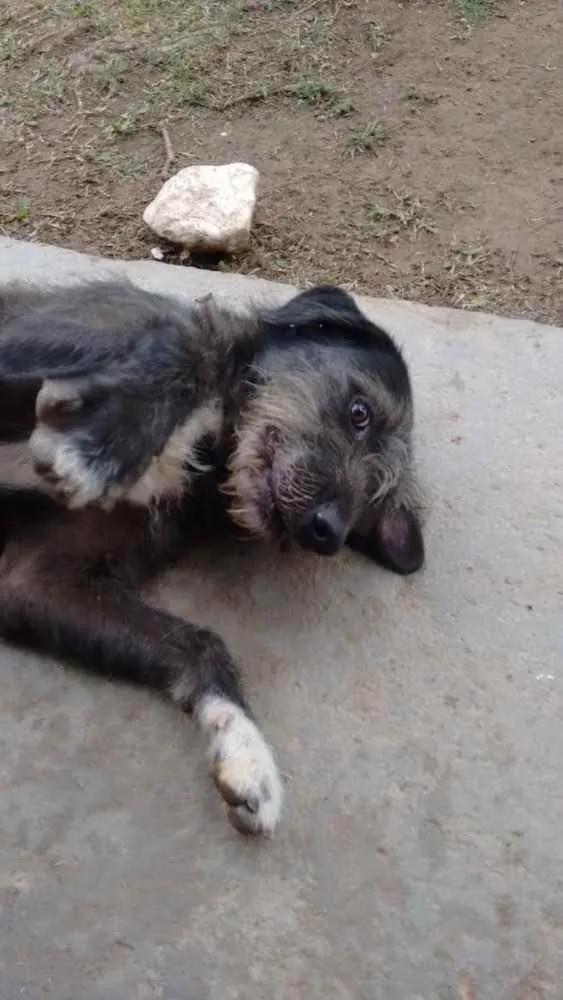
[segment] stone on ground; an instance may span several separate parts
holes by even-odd
[[[233,163],[218,166],[202,165],[185,167],[167,180],[143,214],[143,220],[158,236],[197,252],[222,252],[228,254],[240,253],[248,248],[255,206],[259,174],[255,167],[245,163]]]

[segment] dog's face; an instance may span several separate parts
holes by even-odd
[[[408,371],[399,350],[386,334],[368,321],[348,295],[333,288],[320,288],[301,294],[266,319],[265,347],[254,370],[251,387],[239,417],[227,486],[233,519],[251,533],[297,543],[322,555],[336,554],[349,540],[363,536],[380,559],[401,573],[418,568],[423,558],[421,533],[417,517],[417,489],[412,467],[411,446],[413,407]]]

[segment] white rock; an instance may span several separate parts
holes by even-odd
[[[143,221],[160,237],[199,251],[222,251],[229,254],[244,251],[248,246],[255,205],[259,173],[253,166],[242,162],[216,166],[203,165],[186,167],[167,180],[155,198],[146,208],[143,214]]]

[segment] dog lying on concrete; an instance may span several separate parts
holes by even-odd
[[[249,536],[266,537],[283,547],[293,543],[320,555],[335,555],[345,545],[397,573],[414,573],[424,562],[420,499],[412,456],[413,402],[408,368],[394,340],[366,318],[349,295],[328,285],[300,293],[280,307],[233,313],[208,298],[189,305],[122,282],[94,282],[64,290],[39,291],[13,285],[0,294],[0,441],[27,441],[39,480],[37,489],[0,485],[0,635],[7,641],[83,665],[101,674],[160,690],[197,719],[206,737],[213,775],[233,825],[241,832],[271,834],[279,820],[283,790],[271,749],[253,717],[235,664],[219,635],[148,606],[139,589],[153,575],[176,561],[191,543],[226,524]]]

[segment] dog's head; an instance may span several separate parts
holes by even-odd
[[[412,465],[413,402],[408,368],[393,340],[364,316],[349,295],[340,290],[323,286],[297,295],[289,303],[263,318],[263,346],[251,371],[250,386],[239,414],[227,485],[233,519],[253,534],[297,541],[303,547],[325,555],[335,554],[348,542],[400,573],[411,572],[420,567],[424,556],[418,509],[418,492]]]

